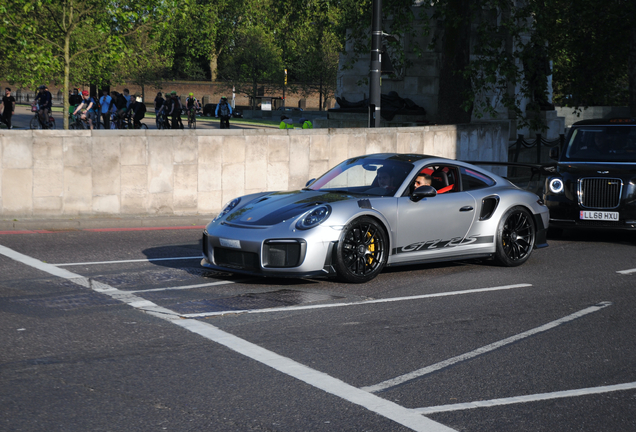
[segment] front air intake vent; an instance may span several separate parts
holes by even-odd
[[[264,267],[273,268],[286,268],[297,267],[303,262],[306,251],[306,242],[303,240],[266,240],[263,247],[263,263]]]

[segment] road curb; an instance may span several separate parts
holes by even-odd
[[[98,218],[89,217],[81,218],[53,218],[45,219],[19,218],[8,220],[0,220],[0,231],[45,230],[70,230],[120,228],[157,228],[162,227],[169,228],[198,227],[207,225],[214,216],[170,216],[118,217],[106,218],[102,217]]]

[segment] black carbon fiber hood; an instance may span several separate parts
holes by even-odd
[[[354,195],[343,192],[330,192],[306,190],[282,192],[275,192],[261,196],[241,206],[229,214],[225,219],[225,221],[233,224],[251,226],[271,226],[292,219],[313,208],[319,205],[332,203],[340,201],[358,199]]]

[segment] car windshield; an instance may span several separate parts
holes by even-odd
[[[307,189],[325,191],[336,190],[351,193],[379,196],[393,196],[414,167],[411,163],[386,159],[354,158],[342,163],[332,169],[311,184]]]
[[[572,161],[607,162],[636,162],[636,126],[628,125],[622,125],[620,126],[588,126],[575,128],[568,143],[563,156],[563,160]]]

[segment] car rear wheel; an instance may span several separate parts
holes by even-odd
[[[509,209],[503,216],[499,224],[497,232],[497,244],[495,256],[495,260],[498,264],[509,267],[521,265],[528,260],[534,247],[536,232],[532,216],[529,211],[520,206]]]
[[[388,242],[387,235],[383,227],[373,218],[361,217],[351,222],[344,227],[337,246],[336,257],[334,265],[339,279],[353,283],[361,283],[369,281],[376,277],[383,270],[388,258]]]

